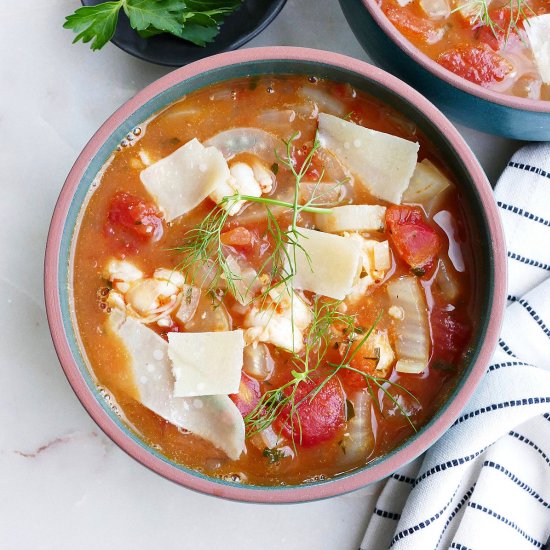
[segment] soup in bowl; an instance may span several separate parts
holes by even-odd
[[[524,140],[546,140],[550,138],[550,71],[547,35],[550,28],[550,9],[545,1],[523,0],[519,2],[440,0],[339,0],[352,29],[370,57],[379,64],[403,78],[433,101],[457,121],[474,129]]]
[[[346,57],[311,50],[281,48],[224,54],[174,72],[143,91],[110,118],[86,148],[70,174],[54,214],[46,259],[46,299],[54,342],[69,381],[96,422],[127,452],[159,473],[190,488],[233,499],[264,502],[296,502],[340,494],[384,477],[425,450],[453,421],[479,381],[496,340],[504,302],[504,251],[502,234],[490,188],[473,155],[446,119],[417,93],[382,71]]]

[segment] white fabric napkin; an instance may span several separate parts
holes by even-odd
[[[434,550],[451,548],[462,550],[520,550],[546,547],[550,534],[550,144],[528,145],[515,154],[497,183],[495,193],[505,229],[508,253],[508,304],[499,345],[483,380],[459,418],[440,440],[422,456],[388,478],[380,496],[361,545],[361,550]]]

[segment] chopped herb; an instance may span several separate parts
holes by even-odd
[[[282,450],[275,448],[271,449],[269,448],[265,448],[263,452],[263,456],[267,458],[270,464],[274,464],[278,462],[283,458],[285,458],[285,454]]]
[[[186,290],[185,295],[185,299],[186,305],[190,305],[192,301],[193,289],[190,285]]]
[[[415,276],[420,277],[424,276],[426,273],[425,269],[420,267],[413,267],[415,268],[411,268],[411,271]]]
[[[279,171],[279,167],[278,163],[274,162],[271,166],[271,170],[275,176],[276,175],[277,175]]]

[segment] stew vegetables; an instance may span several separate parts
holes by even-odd
[[[469,81],[495,91],[514,96],[538,100],[550,100],[550,3],[546,0],[380,0],[381,7],[392,24],[410,41],[424,53],[448,70]]]
[[[103,396],[125,423],[148,444],[173,461],[210,476],[239,483],[263,485],[291,485],[326,479],[358,468],[396,448],[432,418],[462,374],[472,331],[474,269],[466,221],[457,184],[436,151],[414,124],[383,103],[346,84],[303,76],[241,78],[193,92],[132,131],[116,150],[92,186],[77,236],[73,271],[75,316],[87,359]]]

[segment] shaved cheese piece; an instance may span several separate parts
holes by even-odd
[[[330,213],[315,215],[315,224],[323,231],[334,233],[345,231],[383,231],[386,208],[382,206],[374,205],[346,205],[333,208]]]
[[[525,31],[528,37],[536,64],[542,80],[546,84],[550,84],[550,13],[548,13],[527,19],[524,25]]]
[[[238,393],[241,377],[241,371],[243,364],[244,339],[242,330],[222,332],[180,333],[173,332],[168,334],[168,355],[172,362],[172,370],[175,377],[174,393],[175,397],[187,397],[213,395],[225,395]]]
[[[442,200],[447,190],[451,189],[453,185],[447,177],[432,163],[428,159],[424,159],[417,165],[410,181],[409,186],[405,191],[402,198],[403,202],[421,204],[425,210],[429,216]]]
[[[321,146],[331,151],[350,172],[358,177],[360,181],[373,196],[399,205],[403,193],[407,187],[416,165],[417,155],[419,148],[418,144],[392,135],[372,130],[327,114],[321,113],[319,117],[319,139]]]
[[[193,139],[166,157],[143,170],[140,176],[145,187],[163,212],[167,221],[171,221],[196,207],[201,202],[216,188],[224,183],[231,177],[228,166],[221,152],[214,147],[204,147],[197,139]]]
[[[307,290],[336,299],[343,299],[352,289],[358,277],[361,266],[361,255],[360,244],[344,237],[303,228],[298,228],[299,233],[298,244],[295,248],[290,245],[287,249],[288,255],[295,258],[295,273],[293,279],[293,285],[295,289]],[[290,270],[288,264],[285,268],[288,274]]]
[[[416,278],[408,276],[387,283],[387,290],[391,305],[401,308],[403,312],[402,319],[394,318],[393,322],[395,329],[395,342],[397,354],[399,359],[395,369],[399,372],[410,373],[424,372],[428,365],[430,347],[429,340],[428,313],[425,299]]]
[[[237,460],[242,452],[246,452],[245,443],[245,428],[243,418],[233,401],[226,395],[221,395],[187,398],[173,397],[174,380],[168,355],[168,343],[153,331],[138,321],[115,309],[108,317],[107,328],[118,336],[126,349],[128,357],[128,366],[135,383],[134,397],[146,407],[169,422],[203,438],[226,453],[230,459]]]

